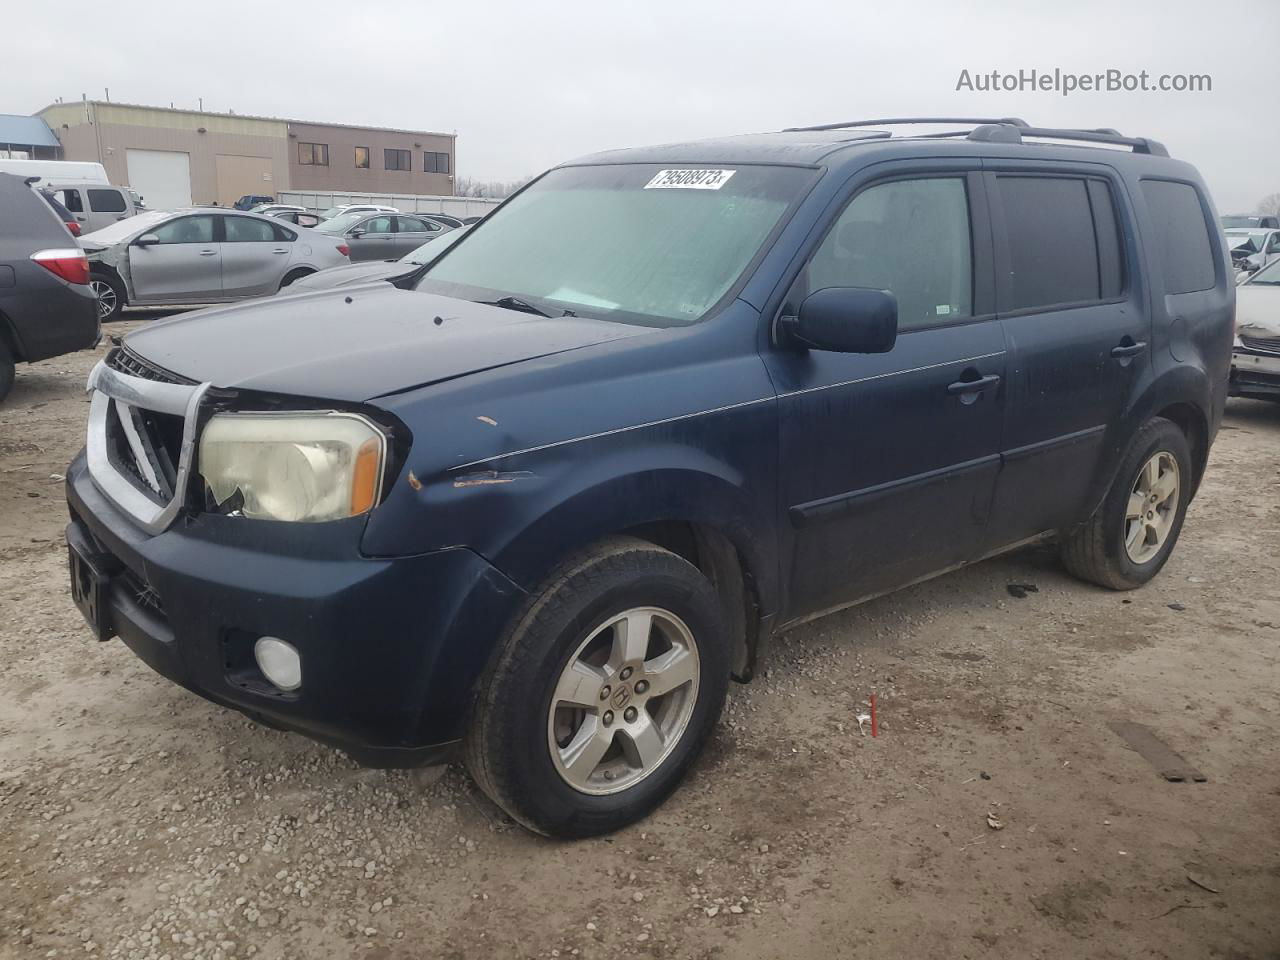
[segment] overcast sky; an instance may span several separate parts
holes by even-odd
[[[421,0],[228,0],[143,3],[117,0],[108,6],[72,4],[95,13],[87,18],[29,3],[5,4],[6,48],[0,112],[32,113],[57,98],[102,97],[105,86],[114,101],[194,107],[201,96],[207,109],[315,120],[458,132],[457,174],[485,179],[512,179],[593,150],[864,117],[935,114],[1016,115],[1045,126],[1108,126],[1165,141],[1173,155],[1193,161],[1207,177],[1221,211],[1249,210],[1260,197],[1280,190],[1280,3],[1268,0],[1237,4],[1201,0],[1012,2],[971,5],[947,0],[642,2],[425,2]],[[1210,74],[1212,93],[957,93],[959,73],[1055,68],[1080,73],[1107,70]]]

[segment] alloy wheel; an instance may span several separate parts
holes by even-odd
[[[1130,560],[1136,564],[1146,563],[1158,554],[1167,540],[1176,520],[1180,502],[1180,472],[1176,458],[1170,452],[1160,451],[1153,455],[1140,470],[1130,493],[1125,516],[1125,549]]]
[[[98,316],[100,320],[105,319],[112,315],[117,305],[117,296],[115,290],[110,284],[100,280],[91,280],[90,289],[97,301]]]
[[[548,745],[557,772],[574,790],[593,795],[607,795],[626,790],[654,772],[668,758],[688,727],[698,695],[699,663],[697,644],[689,628],[677,615],[657,607],[642,607],[620,612],[591,631],[567,662],[557,682],[549,708]]]

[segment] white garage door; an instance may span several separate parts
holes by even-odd
[[[128,185],[143,197],[147,207],[152,210],[162,210],[190,206],[192,202],[189,154],[182,152],[127,149]]]

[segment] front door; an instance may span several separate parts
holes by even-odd
[[[1139,282],[1129,265],[1138,259],[1125,253],[1132,237],[1131,216],[1117,184],[1094,164],[1078,173],[1063,165],[1010,166],[985,175],[991,206],[997,268],[997,302],[1008,343],[1010,370],[1002,469],[992,521],[990,547],[997,548],[1081,520],[1091,508],[1090,495],[1132,430],[1125,418],[1134,394],[1150,376],[1151,325]]]
[[[132,204],[123,191],[114,187],[89,187],[84,191],[87,196],[89,208],[89,218],[87,231],[96,231],[128,217],[132,212]]]
[[[277,291],[289,264],[292,245],[283,239],[286,232],[266,220],[247,216],[225,215],[222,219],[224,234],[222,246],[222,295],[227,298],[251,297],[272,294]]]
[[[143,236],[154,236],[158,243],[140,245],[136,240],[130,245],[128,256],[134,300],[149,302],[204,302],[222,297],[221,246],[216,240],[214,215],[197,214],[176,218],[160,225]]]
[[[980,553],[997,475],[1004,404],[1005,350],[1002,328],[992,313],[991,263],[983,186],[979,174],[958,169],[874,182],[859,189],[835,219],[792,287],[782,312],[793,313],[807,294],[828,287],[868,287],[892,291],[898,300],[899,337],[890,353],[866,355],[775,347],[765,357],[779,395],[783,542],[791,541],[787,619],[794,619],[893,588],[974,557]]]
[[[377,215],[361,222],[348,232],[349,260],[353,262],[394,259],[393,217],[389,215]]]

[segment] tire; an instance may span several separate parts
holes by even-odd
[[[1089,520],[1062,538],[1062,559],[1067,570],[1078,578],[1114,590],[1130,590],[1146,584],[1162,569],[1178,540],[1195,480],[1188,440],[1179,427],[1165,418],[1152,418],[1135,435],[1103,503]],[[1154,488],[1140,474],[1155,461],[1161,478],[1165,477],[1175,463],[1177,491],[1155,505],[1147,494],[1158,496],[1166,493],[1164,484]],[[1162,535],[1149,523],[1144,527],[1142,518],[1153,517]],[[1138,520],[1131,520],[1129,514],[1140,503]],[[1133,546],[1125,543],[1131,533],[1136,534]],[[1140,493],[1134,488],[1145,482],[1148,488]]]
[[[127,301],[127,296],[123,285],[119,279],[111,274],[95,272],[91,274],[90,287],[98,302],[98,318],[100,324],[110,322],[119,319],[123,307]]]
[[[475,782],[510,816],[535,832],[558,838],[579,838],[612,832],[645,817],[676,789],[713,731],[724,702],[730,671],[727,630],[716,591],[698,569],[671,552],[639,539],[619,536],[569,560],[554,572],[515,618],[478,687],[464,747],[465,762]],[[607,626],[626,613],[628,624],[651,624],[644,645],[622,653],[620,626]],[[586,670],[584,683],[567,687],[562,681],[572,667]],[[555,694],[568,689],[592,706],[573,707]],[[606,741],[611,745],[596,761],[591,747]],[[661,694],[655,691],[668,683],[673,689]]]
[[[14,383],[16,372],[14,358],[2,334],[0,334],[0,403],[6,398]]]
[[[310,275],[316,271],[308,269],[296,269],[286,274],[282,280],[280,286],[280,291],[302,278]]]

